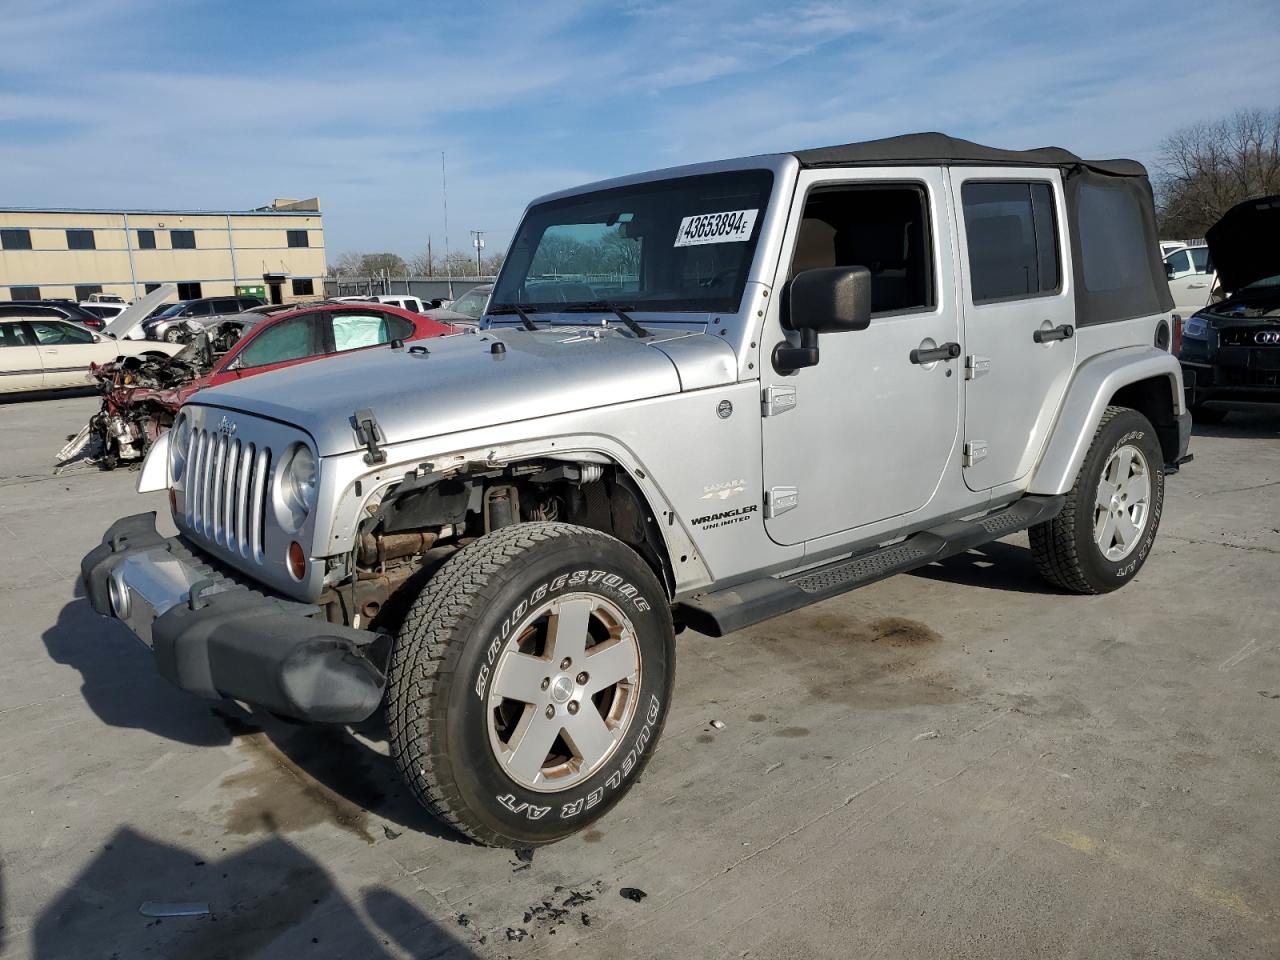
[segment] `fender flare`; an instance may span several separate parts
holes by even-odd
[[[1171,409],[1174,416],[1179,417],[1186,413],[1180,364],[1173,355],[1153,347],[1130,347],[1107,352],[1091,358],[1079,366],[1068,388],[1049,440],[1032,475],[1027,494],[1052,495],[1067,493],[1073,485],[1106,408],[1117,391],[1128,385],[1156,378],[1166,378],[1169,384]]]

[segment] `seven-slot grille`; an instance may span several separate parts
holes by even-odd
[[[264,527],[270,489],[272,452],[268,447],[194,426],[191,433],[185,500],[185,522],[192,532],[212,543],[261,564],[263,560]]]

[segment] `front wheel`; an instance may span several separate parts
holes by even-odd
[[[1114,591],[1132,579],[1145,562],[1158,528],[1164,497],[1163,455],[1152,425],[1144,415],[1132,409],[1113,406],[1106,409],[1074,485],[1061,512],[1053,519],[1029,529],[1030,544],[1040,573],[1053,584],[1075,592],[1093,594]]]
[[[597,820],[624,795],[652,753],[667,713],[674,675],[674,633],[665,592],[654,573],[634,551],[602,532],[561,523],[527,523],[504,528],[460,550],[428,583],[410,611],[396,640],[389,670],[388,715],[392,753],[403,776],[427,808],[471,839],[493,846],[527,847],[559,840]]]
[[[174,344],[184,342],[185,338],[185,333],[180,327],[173,327],[165,331],[163,338],[165,342]]]

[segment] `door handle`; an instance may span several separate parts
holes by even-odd
[[[925,349],[917,348],[912,350],[909,355],[910,362],[914,364],[927,364],[939,361],[954,359],[961,355],[962,349],[959,343],[953,342],[946,342],[934,348]]]
[[[1209,285],[1206,283],[1193,283],[1188,285],[1188,289],[1199,289],[1207,287]]]
[[[1045,343],[1054,341],[1071,339],[1074,335],[1074,327],[1069,324],[1063,324],[1048,330],[1036,330],[1033,334],[1033,340],[1037,343]]]

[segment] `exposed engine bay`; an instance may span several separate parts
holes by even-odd
[[[122,464],[141,462],[153,442],[173,424],[179,409],[217,362],[238,341],[246,326],[243,321],[229,320],[210,325],[201,331],[176,356],[160,358],[124,357],[90,369],[102,394],[102,406],[80,432],[72,437],[55,458],[57,471],[82,460],[109,471]]]

